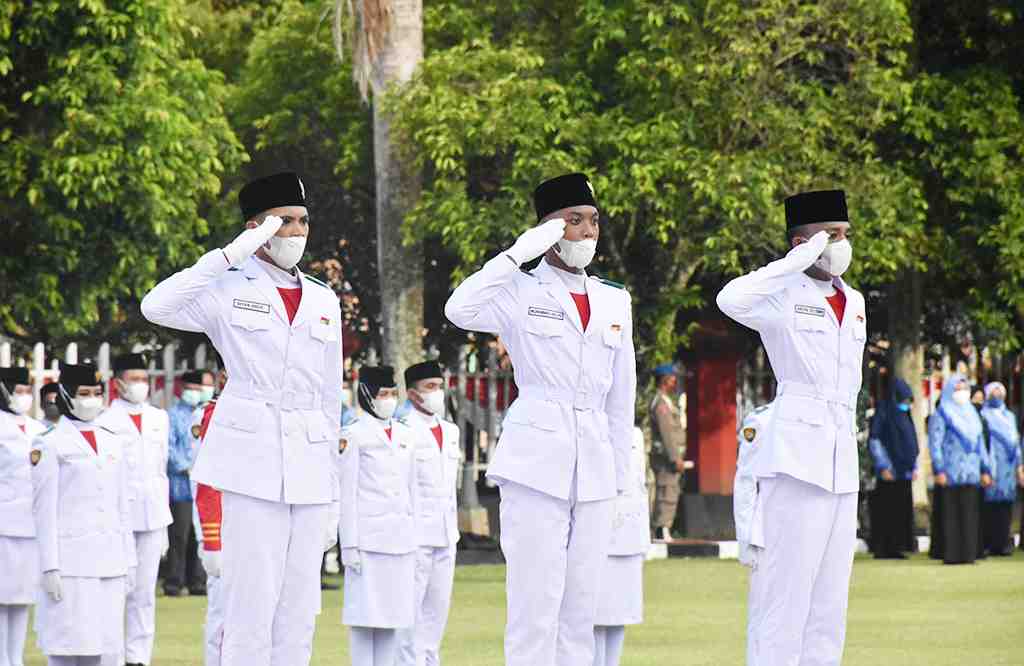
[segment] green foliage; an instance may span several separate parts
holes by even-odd
[[[430,50],[417,79],[394,104],[403,139],[429,177],[407,229],[411,237],[438,235],[458,253],[462,276],[533,223],[528,194],[539,180],[574,168],[590,173],[605,215],[597,270],[629,285],[637,307],[640,349],[650,363],[670,357],[685,338],[685,311],[705,301],[697,281],[704,275],[736,274],[776,255],[783,248],[783,197],[797,190],[840,185],[847,189],[858,234],[858,265],[862,279],[888,280],[902,267],[919,264],[925,205],[918,182],[898,163],[883,161],[878,140],[897,126],[913,92],[905,72],[906,50],[913,34],[902,2],[869,0],[811,3],[777,0],[755,4],[626,0],[563,4],[515,1],[517,16],[529,17],[512,25],[486,20],[497,14],[498,2],[446,3],[427,15],[429,35],[451,46]]]
[[[178,1],[133,0],[80,2],[0,2],[0,199],[4,218],[5,248],[0,260],[0,331],[26,339],[51,339],[98,331],[101,325],[121,325],[138,298],[171,266],[196,259],[201,249],[195,241],[210,232],[200,207],[221,191],[221,175],[238,167],[246,156],[223,114],[225,87],[221,76],[182,52],[187,27]]]

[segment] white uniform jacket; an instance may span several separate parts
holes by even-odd
[[[627,489],[624,493],[616,497],[611,541],[608,556],[646,555],[651,545],[650,534],[649,501],[646,476],[647,470],[647,460],[642,431],[635,427],[631,445],[630,465]]]
[[[94,451],[74,423],[63,417],[53,428],[36,438],[33,444],[33,511],[42,571],[59,570],[64,577],[110,578],[126,575],[129,568],[137,565],[129,498],[128,473],[121,438],[103,427],[93,424],[97,447]]]
[[[195,265],[164,280],[143,299],[142,312],[151,322],[181,330],[206,333],[224,360],[229,378],[190,476],[194,480],[219,489],[265,500],[299,504],[329,503],[336,498],[335,470],[341,411],[341,315],[337,297],[331,289],[307,276],[301,276],[302,298],[291,325],[279,292],[256,258],[250,258],[238,268],[230,268],[220,249],[205,254]]]
[[[23,538],[35,537],[35,528],[32,516],[32,502],[33,492],[30,459],[33,439],[47,430],[47,426],[27,416],[23,432],[12,414],[0,410],[0,536]]]
[[[418,509],[416,519],[420,546],[443,547],[455,546],[459,539],[457,504],[457,486],[462,454],[459,427],[453,423],[440,418],[436,421],[441,425],[443,446],[439,448],[428,421],[415,414],[408,414],[406,421],[419,435],[416,443],[415,458],[416,474],[419,488]]]
[[[754,530],[753,525],[758,489],[757,479],[754,474],[757,459],[764,441],[764,432],[771,419],[773,405],[769,404],[757,408],[749,413],[744,419],[738,434],[738,445],[737,468],[734,480],[733,499],[734,519],[737,542],[763,546],[763,539],[760,535],[760,529]]]
[[[129,495],[132,507],[132,522],[134,531],[141,532],[165,528],[173,522],[169,506],[169,483],[167,475],[167,467],[169,451],[169,418],[166,411],[148,404],[135,405],[116,398],[105,412],[99,416],[95,423],[116,433],[122,440],[129,477]],[[141,433],[130,416],[131,411],[141,413]]]
[[[516,482],[557,498],[568,499],[573,478],[577,478],[577,500],[586,501],[607,499],[626,489],[635,409],[636,365],[633,341],[631,300],[628,292],[594,277],[585,280],[592,315],[585,333],[569,290],[545,260],[532,272],[521,271],[513,259],[504,253],[492,259],[455,289],[445,307],[446,317],[460,328],[499,335],[512,358],[519,397],[509,408],[488,474],[492,478]]]
[[[804,272],[818,259],[828,240],[823,235],[792,249],[786,257],[728,283],[716,298],[720,308],[727,316],[759,332],[778,383],[775,407],[755,472],[757,478],[782,473],[834,493],[851,493],[859,490],[858,458],[854,416],[857,395],[861,389],[863,353],[867,336],[864,296],[837,278],[834,285],[845,292],[847,300],[841,326],[822,292]]]
[[[385,422],[364,414],[342,430],[343,451],[339,458],[338,473],[340,492],[340,547],[394,555],[414,552],[418,546],[416,523],[419,489],[416,473],[415,451],[421,436],[405,422],[394,418],[390,422],[392,432],[390,440],[385,430]]]

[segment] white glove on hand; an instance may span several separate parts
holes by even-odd
[[[340,502],[334,501],[329,506],[328,518],[323,550],[326,552],[335,546],[338,542],[338,536],[340,517]]]
[[[221,551],[200,549],[200,560],[207,575],[211,577],[220,577],[222,572],[221,561]]]
[[[44,592],[49,596],[51,600],[58,603],[62,601],[63,596],[62,587],[62,579],[59,570],[51,570],[43,573],[41,583]]]
[[[224,254],[231,266],[238,266],[251,256],[263,245],[273,237],[283,224],[283,220],[276,216],[267,216],[259,226],[244,231],[223,249]]]
[[[741,541],[739,544],[739,562],[744,566],[749,567],[752,571],[756,570],[760,554],[762,548]]]
[[[128,568],[126,577],[126,581],[127,591],[130,592],[135,589],[137,580],[137,567],[133,566]]]
[[[829,232],[822,230],[806,241],[792,248],[787,255],[788,258],[801,264],[806,264],[808,268],[817,261],[825,250],[829,243]]]
[[[351,569],[353,573],[357,574],[361,573],[361,556],[359,550],[356,548],[341,548],[342,564],[347,569]]]
[[[565,219],[555,218],[524,232],[506,252],[517,264],[523,264],[542,255],[563,237],[566,225]]]
[[[169,551],[169,538],[168,534],[166,530],[162,531],[161,554],[161,559],[167,555]]]

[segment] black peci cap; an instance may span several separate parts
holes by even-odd
[[[415,382],[425,379],[443,378],[443,371],[440,365],[437,361],[427,361],[413,365],[406,369],[404,375],[405,385],[408,390]]]
[[[597,207],[593,188],[587,176],[581,173],[572,173],[553,178],[542,183],[535,189],[533,197],[538,221],[555,211],[576,206],[587,205]]]
[[[25,367],[2,367],[0,370],[0,381],[12,391],[15,385],[30,385],[29,369]]]
[[[118,356],[113,360],[113,373],[118,374],[127,370],[148,370],[148,363],[144,355],[140,354],[132,353]]]
[[[240,208],[244,221],[251,220],[261,213],[274,208],[286,206],[306,206],[306,199],[304,186],[298,175],[292,172],[284,172],[251,181],[242,188],[238,196]]]
[[[81,364],[75,365],[60,363],[60,383],[69,394],[73,394],[78,387],[83,386],[91,386],[102,385],[102,381],[95,367],[91,364]]]
[[[786,198],[785,206],[787,229],[812,224],[831,222],[848,222],[849,218],[844,190],[820,190],[800,193]]]

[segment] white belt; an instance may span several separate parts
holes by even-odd
[[[233,381],[229,379],[224,391],[224,395],[232,396],[260,402],[279,407],[282,411],[303,410],[317,410],[321,408],[321,397],[318,391],[304,392],[300,393],[290,389],[277,390],[257,386],[251,382],[239,381]]]
[[[788,395],[812,398],[845,407],[849,409],[856,409],[856,396],[845,392],[823,389],[817,386],[798,382],[785,381],[779,383],[776,394],[778,396]]]
[[[538,385],[527,385],[518,387],[520,396],[527,399],[544,400],[570,405],[575,409],[580,411],[597,410],[603,409],[603,396],[599,396],[582,388],[572,389]]]

